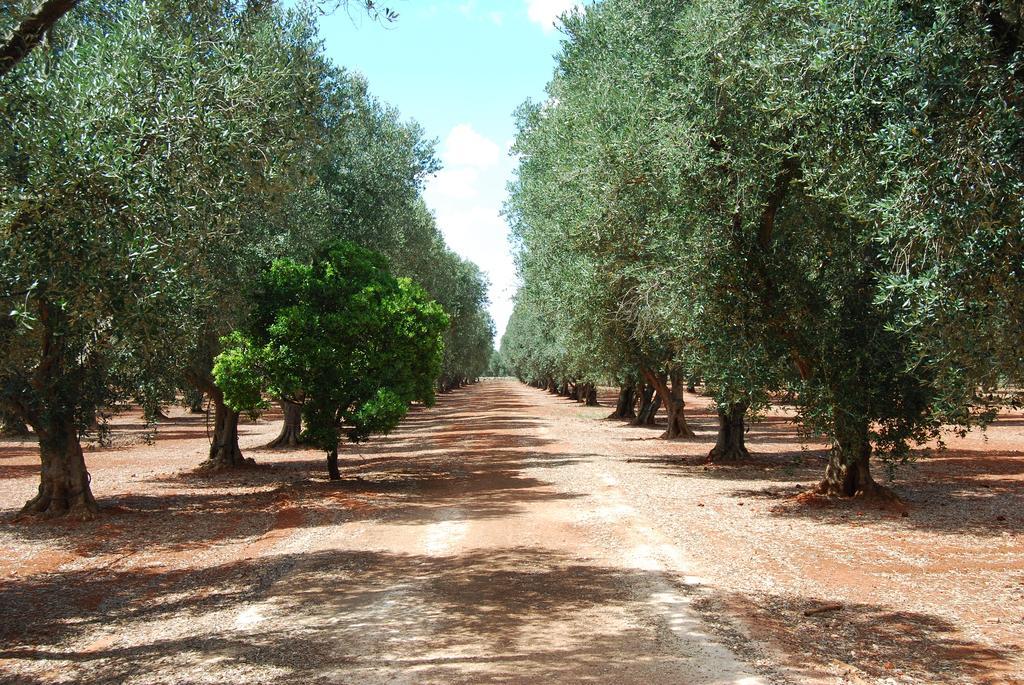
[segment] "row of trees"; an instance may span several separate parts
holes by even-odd
[[[993,416],[987,390],[1019,383],[1024,369],[1024,82],[1024,6],[1015,0],[840,1],[813,3],[784,0],[605,0],[564,18],[565,41],[546,101],[525,104],[518,113],[520,166],[508,205],[523,286],[502,345],[502,356],[520,378],[550,389],[616,378],[630,403],[646,390],[668,410],[669,438],[687,436],[682,387],[698,376],[717,403],[720,428],[712,459],[742,458],[744,418],[784,391],[795,397],[800,425],[833,445],[821,490],[843,496],[888,494],[871,477],[872,454],[891,465],[906,459],[912,446],[939,435],[944,426],[964,428]]]
[[[236,435],[241,399],[227,397],[214,375],[214,362],[229,332],[259,340],[282,333],[270,324],[288,307],[282,302],[261,332],[253,319],[272,274],[286,268],[339,269],[377,294],[376,309],[398,308],[422,324],[428,343],[416,368],[446,389],[479,376],[488,363],[493,326],[484,309],[486,282],[480,271],[448,249],[420,194],[425,178],[438,168],[432,145],[419,129],[369,95],[365,81],[331,64],[322,52],[313,8],[284,10],[271,3],[217,1],[197,4],[172,0],[127,0],[79,5],[47,30],[37,46],[0,80],[0,349],[0,402],[6,419],[28,423],[39,439],[42,465],[39,492],[24,511],[85,516],[97,511],[79,441],[111,406],[136,400],[152,415],[184,389],[206,393],[215,416],[209,466],[222,467],[243,463]],[[341,304],[323,296],[341,287],[328,281],[286,294],[309,313],[357,303],[360,287]],[[377,337],[348,349],[385,357],[403,348],[381,323]],[[345,349],[338,329],[328,325],[303,329],[337,351]],[[294,410],[306,402],[296,386],[267,381]],[[421,388],[396,394],[405,404],[433,396]],[[0,23],[0,34],[18,34],[17,11]],[[414,280],[430,295],[394,280],[392,274]],[[315,434],[323,436],[322,415],[309,414]],[[353,257],[357,245],[383,255]],[[351,418],[349,408],[337,414],[342,425]],[[429,299],[437,300],[445,312],[431,310]],[[385,429],[391,421],[366,424]]]

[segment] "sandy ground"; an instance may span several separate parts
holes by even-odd
[[[1024,683],[1024,443],[1021,416],[1005,416],[983,436],[971,436],[901,472],[894,485],[911,507],[906,517],[853,502],[824,502],[799,495],[821,474],[821,446],[802,446],[781,413],[753,426],[747,438],[756,460],[727,468],[704,463],[715,429],[704,398],[687,397],[697,439],[668,443],[655,431],[605,419],[609,407],[588,408],[509,381],[488,381],[443,397],[433,410],[415,409],[396,434],[347,451],[344,481],[328,483],[319,453],[260,450],[281,425],[274,420],[242,425],[242,447],[261,464],[257,469],[217,476],[193,472],[207,446],[204,419],[174,411],[151,445],[138,444],[138,417],[124,416],[114,426],[117,448],[87,452],[95,493],[106,510],[98,521],[81,524],[9,521],[33,489],[37,462],[32,443],[11,441],[0,444],[0,682],[311,683],[594,682],[619,683]],[[832,601],[843,608],[807,617],[803,613]]]

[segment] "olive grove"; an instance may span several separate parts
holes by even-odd
[[[416,372],[431,374],[431,383],[451,388],[453,378],[471,382],[487,365],[493,327],[484,309],[486,282],[479,270],[450,252],[420,196],[425,179],[439,168],[432,147],[420,128],[371,96],[365,81],[328,61],[317,36],[315,7],[284,8],[271,3],[183,3],[173,0],[75,4],[0,73],[0,299],[0,395],[5,427],[29,426],[39,441],[42,471],[38,491],[23,512],[88,517],[98,511],[80,443],[105,412],[134,400],[152,416],[184,392],[195,407],[197,390],[209,397],[214,416],[208,468],[244,465],[237,438],[238,405],[228,402],[212,370],[230,332],[247,329],[259,304],[259,287],[276,259],[308,266],[329,242],[344,239],[380,253],[381,269],[425,284],[416,301],[434,300],[451,313],[452,326],[444,331],[443,369],[429,357],[416,356]],[[30,10],[3,16],[0,34],[15,36]],[[427,398],[420,392],[398,395],[403,402]]]
[[[718,406],[719,428],[713,461],[745,457],[744,421],[783,391],[794,398],[801,427],[832,444],[821,487],[828,494],[891,496],[871,475],[872,455],[890,466],[909,458],[911,448],[953,429],[984,423],[992,414],[990,389],[1019,385],[1024,357],[1024,193],[1022,6],[1012,1],[847,2],[606,0],[565,16],[563,48],[545,101],[522,105],[516,151],[522,156],[508,205],[523,286],[502,345],[503,357],[521,379],[558,392],[566,385],[612,380],[621,385],[619,417],[630,417],[637,397],[653,394],[668,410],[667,438],[688,436],[682,387],[699,377]]]

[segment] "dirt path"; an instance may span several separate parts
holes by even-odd
[[[489,381],[440,398],[437,408],[413,411],[397,433],[348,452],[343,483],[326,482],[321,454],[251,449],[274,435],[278,422],[244,426],[244,444],[261,465],[258,470],[214,477],[193,472],[206,438],[197,419],[176,418],[155,444],[88,454],[97,495],[111,513],[90,524],[4,524],[0,535],[0,681],[16,683],[474,683],[565,682],[718,684],[796,683],[1018,683],[1024,579],[1019,434],[989,436],[1003,465],[977,487],[987,496],[961,511],[975,475],[953,452],[945,465],[915,475],[910,518],[846,506],[791,508],[794,486],[813,482],[821,455],[795,446],[791,429],[774,418],[754,426],[750,447],[774,453],[763,461],[721,469],[702,466],[713,427],[704,399],[689,397],[698,440],[670,443],[655,439],[659,431],[599,420],[609,408],[587,408],[510,381]],[[0,504],[8,517],[32,486],[32,450],[17,444],[0,455]],[[806,618],[802,612],[838,598],[844,609]]]
[[[442,399],[439,408],[413,413],[400,432],[366,452],[348,475],[362,475],[338,485],[306,479],[276,491],[276,520],[264,534],[239,537],[220,529],[206,545],[186,544],[178,551],[128,546],[125,556],[99,568],[89,556],[66,552],[50,571],[5,584],[5,597],[25,614],[5,616],[7,644],[0,654],[5,671],[17,682],[427,682],[765,683],[714,637],[691,608],[683,558],[626,501],[614,477],[561,447],[550,434],[556,427],[528,388],[511,383],[487,383]],[[50,602],[64,592],[63,610]],[[245,524],[225,519],[224,528]]]
[[[542,417],[529,388],[503,383],[477,386],[436,412],[418,415],[404,431],[404,445],[417,446],[414,456],[363,468],[366,478],[411,483],[402,506],[383,511],[379,517],[353,524],[345,516],[298,542],[304,554],[259,600],[246,609],[255,633],[270,630],[286,638],[281,653],[300,643],[299,660],[277,675],[288,680],[301,668],[301,681],[319,677],[348,682],[501,682],[764,683],[711,636],[689,604],[680,555],[628,507],[614,479],[597,469],[567,469],[577,460],[574,454],[550,445],[551,419]]]

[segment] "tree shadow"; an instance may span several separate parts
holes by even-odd
[[[332,551],[237,562],[190,573],[114,571],[103,573],[65,572],[0,586],[0,598],[10,610],[0,620],[0,632],[8,646],[0,649],[0,658],[21,668],[37,664],[96,682],[119,682],[139,673],[192,673],[199,662],[207,674],[245,673],[250,667],[273,673],[274,682],[307,683],[332,675],[351,682],[382,672],[411,676],[418,682],[500,682],[591,681],[595,674],[645,672],[651,665],[637,663],[638,649],[654,668],[684,662],[688,657],[665,648],[654,632],[638,626],[589,624],[585,635],[559,634],[557,626],[568,617],[593,612],[628,612],[638,586],[653,585],[658,574],[593,565],[541,548],[508,548],[447,557],[371,552]],[[91,649],[76,648],[95,633],[114,629],[120,634],[112,643]],[[157,638],[136,637],[130,626],[160,624],[168,620],[172,628],[153,631]],[[261,620],[251,631],[237,628],[247,609]],[[39,612],[36,600],[57,594],[63,599]],[[172,623],[180,614],[191,617],[186,626]]]
[[[540,422],[519,420],[512,412],[506,417],[493,417],[489,402],[467,409],[452,398],[433,409],[415,408],[406,422],[391,435],[360,445],[348,445],[342,451],[343,482],[326,482],[324,455],[312,449],[293,452],[260,451],[256,467],[220,472],[193,470],[149,478],[143,492],[122,493],[101,498],[105,514],[95,521],[70,525],[61,521],[29,521],[10,526],[8,532],[15,538],[47,541],[59,546],[74,545],[90,554],[118,554],[157,550],[187,550],[190,546],[240,541],[265,535],[278,525],[277,514],[284,506],[302,512],[297,526],[315,527],[340,521],[365,521],[385,519],[394,524],[420,524],[433,521],[439,509],[456,506],[461,518],[483,521],[513,515],[529,503],[573,498],[580,495],[558,493],[537,476],[524,474],[525,469],[560,468],[584,459],[540,451],[552,440],[522,435],[524,426]]]
[[[885,517],[898,519],[902,525],[929,531],[971,534],[981,536],[997,536],[1024,531],[1024,484],[1019,476],[1024,472],[1024,453],[962,450],[952,450],[941,457],[928,457],[899,469],[893,482],[881,482],[891,487],[907,506],[906,516],[901,512]],[[865,514],[878,512],[880,505],[870,500],[814,496],[806,490],[788,485],[739,488],[730,493],[732,497],[776,502],[771,511],[775,516],[811,519],[825,525],[844,525]],[[884,479],[884,466],[877,462],[873,467],[877,478]],[[795,481],[802,475],[822,474],[819,469],[806,474],[794,472]]]
[[[79,569],[0,584],[0,600],[7,609],[0,618],[1,656],[13,674],[8,682],[46,682],[42,673],[57,668],[64,677],[96,683],[122,682],[141,675],[175,674],[176,682],[194,682],[204,678],[299,683],[333,681],[358,682],[390,676],[435,683],[592,682],[675,682],[676,669],[695,658],[669,639],[671,617],[636,612],[665,590],[667,581],[721,632],[732,631],[724,615],[742,616],[756,637],[781,645],[802,675],[822,674],[838,661],[879,679],[898,673],[922,683],[960,683],[998,671],[1011,662],[1012,650],[986,647],[961,636],[953,624],[940,617],[863,603],[847,604],[839,611],[807,618],[802,612],[820,605],[815,599],[793,595],[748,595],[687,587],[661,572],[611,567],[538,547],[508,547],[443,557],[375,551],[333,550],[302,554],[280,554],[193,570]],[[702,683],[736,683],[728,672],[710,673]]]
[[[790,665],[807,678],[826,676],[826,667],[839,668],[849,675],[867,677],[881,681],[927,683],[1005,682],[1001,677],[1007,670],[1019,666],[1019,646],[991,647],[970,640],[950,621],[939,616],[866,603],[843,602],[840,609],[807,616],[804,612],[822,608],[828,602],[792,594],[767,594],[713,593],[695,602],[703,614],[712,616],[728,612],[743,618],[754,638],[774,642],[789,656]]]

